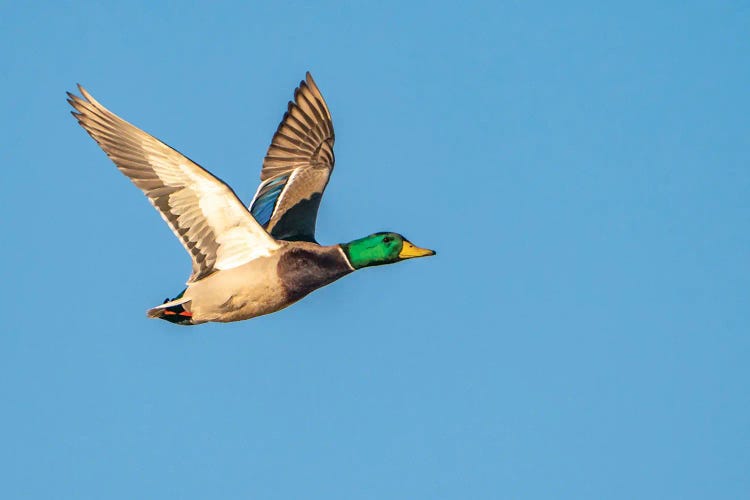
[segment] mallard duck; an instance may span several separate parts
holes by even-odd
[[[293,304],[313,291],[359,269],[420,257],[435,255],[435,251],[417,247],[399,233],[380,232],[346,243],[327,246],[318,244],[315,239],[316,220],[319,204],[334,167],[334,132],[330,112],[312,76],[308,73],[297,89],[275,133],[262,165],[259,188],[247,208],[228,185],[176,150],[110,112],[79,85],[80,97],[68,92],[68,101],[75,110],[72,114],[115,164],[149,199],[192,257],[192,273],[184,290],[177,296],[147,311],[147,316],[185,325],[243,320],[275,312]]]

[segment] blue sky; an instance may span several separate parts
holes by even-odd
[[[750,400],[748,396],[750,341],[750,195],[749,7],[735,2],[629,2],[624,7],[597,2],[270,3],[118,4],[6,3],[0,7],[0,44],[3,48],[0,188],[3,218],[0,359],[0,474],[4,499],[92,498],[592,499],[741,498],[750,490]],[[319,213],[318,238],[325,243],[348,241],[379,230],[394,230],[440,253],[435,258],[364,270],[323,289],[283,312],[245,322],[185,328],[146,319],[143,311],[180,290],[191,268],[185,252],[152,208],[69,116],[64,92],[80,82],[110,109],[172,145],[229,183],[245,201],[255,192],[263,155],[291,93],[307,69],[312,71],[331,108],[337,133],[337,167]]]

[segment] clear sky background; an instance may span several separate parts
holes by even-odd
[[[666,499],[745,498],[750,490],[750,146],[750,8],[746,2],[628,2],[626,7],[593,2],[393,2],[371,4],[300,2],[165,4],[1,3],[0,28],[2,263],[0,301],[0,497],[10,499],[290,499]],[[318,236],[325,243],[348,241],[379,230],[394,230],[438,252],[438,257],[361,271],[274,315],[239,323],[183,328],[145,318],[145,310],[180,291],[190,271],[188,256],[156,213],[70,116],[64,93],[80,82],[110,109],[180,150],[225,180],[248,202],[257,187],[262,158],[289,99],[306,70],[311,70],[331,107],[337,134],[337,167],[320,209]]]

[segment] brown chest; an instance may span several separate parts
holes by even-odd
[[[342,252],[338,247],[330,247],[324,248],[318,247],[317,249],[299,248],[291,249],[282,256],[278,263],[278,274],[281,280],[285,295],[290,302],[298,300],[311,292],[328,284],[352,272],[352,270]]]

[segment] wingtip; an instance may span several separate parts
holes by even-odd
[[[99,104],[91,95],[85,88],[83,85],[77,83],[77,87],[83,98],[90,103],[96,106],[100,105]]]
[[[68,98],[69,103],[71,100],[75,102],[76,101],[82,100],[81,97],[69,91],[66,91],[66,95],[67,95],[69,99]],[[76,87],[81,95],[84,97],[87,97],[87,92],[83,86],[79,83],[76,83]]]
[[[306,78],[307,85],[312,91],[314,93],[318,94],[321,99],[322,99],[322,94],[314,79],[309,71],[308,71],[306,75],[307,79]]]

